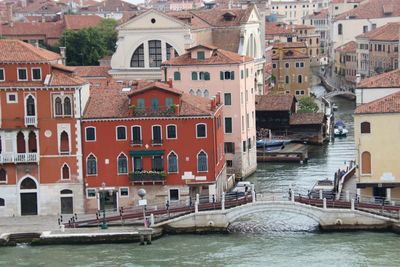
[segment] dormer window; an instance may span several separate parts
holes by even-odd
[[[204,60],[205,58],[205,52],[203,51],[198,51],[197,54],[197,59],[200,60]]]
[[[233,13],[231,12],[225,12],[227,13],[223,14],[224,20],[227,21],[231,21],[237,16]]]

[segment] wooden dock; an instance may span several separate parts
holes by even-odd
[[[292,143],[285,145],[283,149],[279,149],[270,151],[268,151],[261,149],[257,149],[257,161],[260,162],[298,162],[303,163],[308,160],[308,150],[306,145],[300,144]]]

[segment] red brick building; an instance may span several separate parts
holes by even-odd
[[[59,64],[61,60],[60,55],[48,51],[17,40],[0,40],[0,200],[0,216],[41,215],[79,212],[83,212],[83,188],[81,138],[80,116],[89,96],[89,87],[87,83]]]
[[[188,203],[191,196],[194,203],[195,194],[208,197],[217,196],[226,188],[226,177],[224,149],[224,133],[222,125],[222,107],[219,94],[212,100],[187,94],[172,87],[172,83],[163,83],[155,82],[133,88],[108,84],[105,88],[93,90],[85,112],[82,127],[83,135],[83,149],[85,162],[84,172],[86,188],[86,211],[90,212],[102,208],[100,201],[103,192],[106,197],[106,208],[115,209],[137,205],[137,189],[144,188],[147,192],[148,203],[165,203],[168,199],[172,204],[179,201]]]

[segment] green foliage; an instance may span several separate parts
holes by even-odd
[[[96,27],[85,28],[78,31],[66,30],[60,38],[58,47],[66,47],[66,51],[67,65],[77,66],[78,65],[98,65],[98,60],[105,56],[110,55],[114,52],[117,39],[117,32],[115,29],[116,25],[116,21],[111,19],[105,19]]]
[[[299,99],[298,113],[313,113],[318,111],[319,109],[318,105],[315,103],[313,98],[309,96],[305,96]]]

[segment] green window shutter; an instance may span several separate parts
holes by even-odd
[[[234,71],[231,71],[231,80],[234,80]]]
[[[197,73],[198,72],[192,72],[192,80],[197,80],[197,75],[198,77]]]
[[[249,72],[247,68],[246,69],[246,78],[249,77]]]
[[[205,78],[205,80],[210,80],[210,73],[209,72],[205,72],[204,76]]]
[[[197,54],[197,59],[200,60],[204,60],[205,58],[205,52],[203,51],[198,51]]]
[[[244,77],[244,72],[245,71],[241,70],[241,79],[245,78]]]
[[[174,72],[174,80],[181,80],[181,77],[180,72]]]
[[[224,72],[222,71],[220,71],[220,80],[224,80]]]

